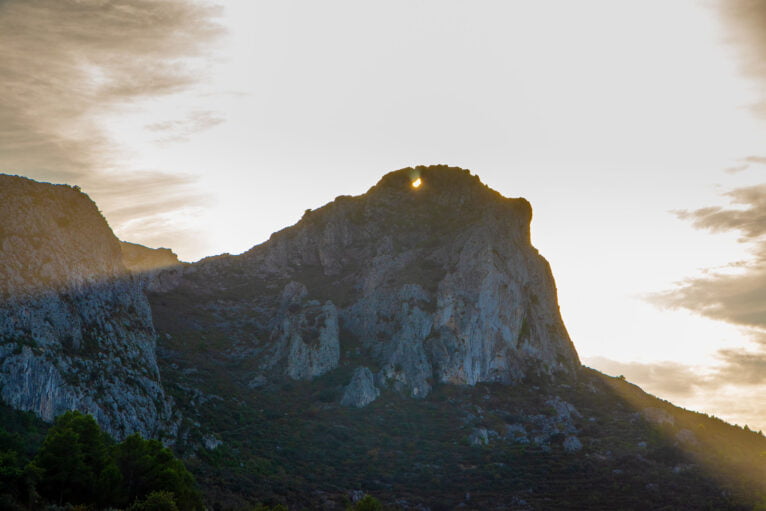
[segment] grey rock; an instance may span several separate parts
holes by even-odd
[[[285,373],[291,378],[297,380],[309,380],[337,367],[340,355],[338,315],[336,307],[329,301],[321,305],[315,300],[302,303],[300,298],[306,294],[291,295],[295,290],[290,283],[285,289],[285,294],[290,296],[285,302],[284,310],[277,316],[276,327],[272,330],[271,338],[275,341],[271,348],[272,355],[263,366],[265,371],[281,364],[285,366]]]
[[[469,444],[473,446],[484,446],[488,445],[490,441],[488,429],[484,428],[475,428],[471,433],[468,438]]]
[[[139,279],[128,273],[123,265],[120,244],[92,201],[76,189],[62,185],[52,185],[0,174],[0,347],[0,398],[13,408],[29,411],[48,421],[65,411],[75,409],[92,414],[103,428],[118,439],[136,431],[150,437],[174,429],[171,402],[164,394],[155,355],[156,338],[150,308]]]
[[[341,401],[341,405],[346,406],[351,406],[359,408],[366,406],[375,400],[380,394],[379,389],[375,386],[374,377],[369,368],[365,367],[357,367],[354,372],[351,380],[349,384],[345,389]]]
[[[547,405],[552,407],[555,412],[557,417],[561,420],[571,421],[574,418],[580,418],[582,416],[573,405],[561,399],[561,398],[557,396],[545,402]]]
[[[504,437],[505,440],[520,444],[528,444],[529,442],[528,434],[525,427],[520,424],[510,424],[506,425]]]
[[[224,442],[211,434],[203,436],[203,444],[207,450],[214,450],[224,443]]]
[[[574,436],[568,436],[563,443],[563,447],[565,451],[571,453],[576,452],[581,450],[583,446],[581,442],[578,437]]]
[[[252,378],[248,384],[248,387],[253,389],[262,387],[268,384],[268,379],[263,375],[257,375]]]

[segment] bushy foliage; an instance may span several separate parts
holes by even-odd
[[[178,511],[178,507],[173,493],[166,491],[153,491],[144,500],[135,502],[132,506],[128,508],[128,511]]]
[[[60,504],[65,503],[80,504],[93,503],[103,506],[114,500],[114,489],[119,488],[121,476],[111,455],[112,440],[102,431],[92,417],[75,411],[70,411],[59,417],[49,432],[30,466],[37,480],[37,490],[46,500]]]
[[[135,434],[118,444],[102,431],[92,416],[71,410],[58,417],[37,449],[28,455],[28,445],[23,436],[0,428],[0,509],[34,508],[38,505],[73,505],[91,509],[131,506],[134,511],[156,511],[199,510],[204,508],[195,480],[182,463],[157,440],[146,440]]]
[[[154,492],[172,492],[179,507],[185,510],[203,509],[200,495],[196,488],[193,476],[188,471],[180,460],[176,459],[170,450],[166,448],[157,440],[145,440],[138,433],[130,436],[117,446],[114,452],[114,457],[118,468],[123,477],[122,488],[128,502],[142,498]]]
[[[348,511],[382,511],[383,507],[382,503],[377,499],[369,495],[363,495],[365,496],[352,505],[347,508]]]
[[[282,504],[277,504],[273,506],[269,506],[264,504],[257,504],[253,509],[253,511],[289,511],[287,507]]]

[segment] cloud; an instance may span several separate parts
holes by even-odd
[[[628,380],[643,386],[648,390],[660,396],[689,396],[695,393],[704,382],[701,376],[692,367],[674,362],[664,361],[652,363],[628,362],[621,362],[602,357],[590,357],[585,360],[586,364],[611,375],[623,375]]]
[[[691,221],[694,226],[701,229],[707,229],[713,232],[738,231],[742,234],[742,242],[758,241],[766,232],[766,183],[753,186],[735,189],[723,195],[729,197],[731,204],[739,207],[707,207],[692,211],[677,211],[676,213],[679,218]]]
[[[735,401],[750,401],[766,389],[766,184],[734,189],[724,194],[730,204],[726,206],[716,206],[675,212],[679,218],[689,221],[694,227],[715,232],[735,232],[739,234],[739,241],[750,248],[751,257],[747,260],[735,262],[722,268],[706,270],[702,275],[681,281],[674,288],[648,297],[649,301],[661,307],[689,310],[704,316],[738,326],[752,342],[749,347],[721,349],[715,354],[719,363],[703,374],[690,367],[656,364],[628,364],[623,367],[608,362],[602,363],[606,370],[620,369],[628,378],[633,377],[637,383],[646,385],[652,392],[703,403],[713,404],[732,420],[745,423],[766,425],[766,412],[759,406],[736,406]],[[752,156],[745,159],[749,164],[764,164],[766,158]],[[680,377],[685,383],[674,387],[673,380]]]
[[[590,357],[585,360],[586,364],[612,375],[623,375],[628,380],[642,385],[661,396],[676,396],[687,397],[700,392],[711,393],[725,386],[757,386],[766,384],[766,353],[756,351],[724,349],[717,353],[720,364],[711,368],[702,368],[669,361],[645,362],[623,362],[601,357]]]
[[[733,174],[744,171],[744,170],[748,169],[749,165],[747,164],[739,164],[726,168],[725,171],[726,173]]]
[[[719,11],[724,22],[727,40],[740,50],[740,66],[742,71],[746,76],[761,81],[762,86],[766,81],[766,0],[718,0]],[[751,106],[757,115],[766,117],[766,94],[762,94],[757,103]]]
[[[727,349],[719,351],[718,355],[724,364],[718,370],[715,376],[717,382],[747,385],[758,385],[766,383],[766,351],[758,352]]]
[[[646,363],[617,361],[602,357],[591,357],[583,359],[586,365],[613,376],[622,375],[629,381],[638,385],[646,391],[681,406],[700,411],[714,412],[728,421],[740,424],[749,424],[757,428],[766,428],[766,413],[760,403],[760,399],[766,389],[766,354],[761,352],[730,350],[721,350],[718,354],[720,365],[713,368],[702,368],[666,361]]]
[[[167,174],[159,172],[144,171],[135,173],[114,174],[93,184],[90,188],[90,192],[104,199],[111,207],[109,218],[110,222],[124,223],[140,221],[144,217],[149,218],[189,206],[205,205],[205,198],[201,193],[193,191],[194,178],[188,176]],[[134,201],[135,197],[142,197],[140,202]]]
[[[748,348],[719,350],[716,355],[718,365],[704,369],[673,362],[642,363],[636,362],[620,362],[599,357],[586,359],[587,364],[611,374],[622,375],[653,393],[698,408],[703,404],[711,409],[716,409],[729,419],[741,423],[756,423],[766,426],[766,413],[759,401],[766,388],[766,184],[735,189],[725,194],[728,204],[674,212],[679,218],[689,221],[696,228],[716,232],[737,232],[740,242],[748,246],[752,255],[748,260],[735,262],[724,268],[709,269],[700,276],[685,279],[669,290],[649,296],[648,300],[661,307],[686,309],[704,316],[742,327],[753,342]],[[716,4],[724,26],[727,42],[738,50],[740,68],[743,74],[754,81],[761,94],[751,106],[753,113],[762,118],[766,117],[766,0],[717,0]],[[732,174],[766,164],[766,156],[751,155],[741,159],[725,171]]]
[[[747,157],[740,160],[742,163],[730,167],[725,170],[725,172],[732,174],[740,172],[750,168],[751,164],[766,165],[766,157],[762,156],[757,156],[753,155]]]
[[[674,289],[653,295],[649,298],[650,302],[661,307],[677,309],[684,308],[711,318],[746,327],[766,328],[766,267],[762,262],[745,266],[744,272],[737,274],[711,273],[707,276],[688,279],[682,282]]]
[[[180,92],[199,82],[206,49],[223,31],[215,21],[221,10],[213,5],[185,0],[0,0],[0,87],[3,97],[0,103],[0,171],[25,175],[34,178],[80,185],[88,192],[118,186],[120,175],[106,170],[120,168],[120,145],[108,137],[101,123],[110,113],[133,106],[138,101]],[[133,169],[120,169],[132,173],[132,187],[122,189],[126,199],[137,205],[146,203],[140,192],[162,177],[158,172],[135,173]],[[98,195],[99,204],[109,216],[113,206]],[[190,184],[188,178],[178,182],[178,194]],[[199,198],[191,194],[186,199],[191,203]],[[194,128],[204,129],[204,118]],[[158,203],[146,213],[157,212]],[[208,113],[208,126],[212,123],[213,115]],[[148,186],[137,185],[144,179]]]
[[[162,143],[184,141],[188,140],[190,136],[209,129],[224,122],[226,119],[212,111],[197,111],[190,113],[184,118],[153,123],[145,126],[147,130],[164,134],[156,142]]]
[[[676,215],[680,218],[691,222],[694,227],[715,232],[739,232],[739,241],[750,246],[753,256],[751,260],[734,263],[721,270],[709,270],[701,276],[683,280],[673,289],[646,297],[656,305],[668,308],[684,308],[708,317],[741,326],[766,329],[766,184],[740,188],[725,193],[731,203],[729,207],[718,206],[701,208],[693,211],[677,211]]]

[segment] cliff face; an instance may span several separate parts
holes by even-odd
[[[70,408],[93,414],[104,428],[118,438],[136,431],[148,436],[156,436],[170,415],[170,407],[162,389],[155,354],[155,336],[149,304],[138,280],[128,275],[122,261],[120,244],[93,202],[78,190],[69,186],[40,183],[14,176],[0,175],[0,334],[0,398],[17,409],[32,411],[47,421]]]
[[[575,377],[579,360],[559,315],[554,282],[548,264],[530,244],[531,208],[525,199],[508,199],[486,187],[466,170],[443,167],[429,167],[392,172],[361,197],[341,197],[316,211],[309,211],[298,224],[273,235],[269,241],[241,255],[211,258],[183,269],[175,289],[152,297],[159,328],[174,338],[226,339],[221,346],[230,359],[240,359],[253,388],[280,377],[307,380],[344,364],[363,368],[349,384],[348,394],[369,396],[351,403],[370,402],[380,389],[392,388],[416,397],[426,397],[436,381],[473,385],[479,382],[517,383],[530,378],[557,379]],[[423,181],[418,189],[411,184],[417,176]],[[193,318],[182,323],[176,317]]]

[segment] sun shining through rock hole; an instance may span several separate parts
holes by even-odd
[[[420,187],[422,184],[422,179],[419,177],[412,182],[412,187],[416,189]]]

